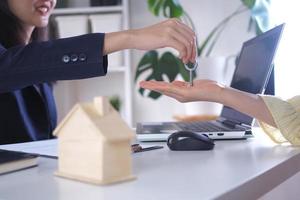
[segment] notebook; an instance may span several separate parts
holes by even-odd
[[[273,69],[273,61],[284,26],[284,23],[272,29],[253,38],[243,43],[241,51],[238,59],[236,68],[230,86],[240,90],[255,94],[263,94],[269,79],[271,73]],[[171,133],[182,130],[195,132],[201,134],[205,134],[213,139],[239,139],[253,137],[251,129],[254,121],[252,117],[239,112],[229,107],[223,106],[220,117],[215,120],[209,121],[183,122],[165,122],[137,123],[137,139],[140,141],[165,141]]]
[[[37,166],[37,155],[33,154],[26,153],[13,151],[3,150],[0,149],[0,175],[3,174],[10,172],[17,171],[17,170],[26,169],[32,167]]]

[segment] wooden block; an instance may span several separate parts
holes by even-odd
[[[96,97],[93,103],[80,103],[75,106],[56,129],[54,133],[58,138],[58,149],[59,153],[58,166],[58,171],[56,175],[67,178],[97,184],[108,184],[131,180],[135,178],[132,173],[131,147],[130,142],[134,137],[134,133],[123,120],[117,111],[114,110],[110,104],[108,98],[104,97]]]
[[[110,112],[110,108],[111,106],[109,101],[107,97],[96,97],[95,96],[94,101],[95,108],[100,115],[103,116],[109,113]]]

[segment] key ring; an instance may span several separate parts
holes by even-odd
[[[198,66],[198,62],[196,58],[195,63],[189,62],[186,64],[184,64],[185,68],[185,69],[189,71],[189,86],[193,86],[193,71],[194,71],[196,70]]]
[[[191,71],[195,71],[198,65],[197,56],[198,58],[198,51],[197,42],[197,38],[195,38],[194,43],[195,47],[196,45],[195,52],[195,63],[189,62],[186,64],[184,64],[186,70]]]
[[[192,71],[192,72],[196,70],[198,66],[198,62],[196,58],[195,63],[189,62],[186,64],[184,64],[186,70],[191,71]]]

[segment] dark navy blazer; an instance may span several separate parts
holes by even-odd
[[[18,46],[7,49],[0,44],[0,144],[4,144],[40,140],[52,137],[52,132],[56,125],[56,109],[52,91],[51,83],[60,80],[64,80],[79,79],[105,75],[107,72],[107,56],[103,56],[104,33],[90,34],[81,36],[38,43],[34,42],[24,46]]]

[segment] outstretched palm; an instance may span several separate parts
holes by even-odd
[[[193,85],[192,87],[186,82],[178,81],[174,81],[170,83],[165,82],[161,81],[144,81],[140,82],[140,87],[158,92],[170,97],[174,98],[179,101],[181,102],[202,101],[214,101],[218,100],[216,99],[222,86],[217,83],[217,82],[210,80],[195,80]]]

